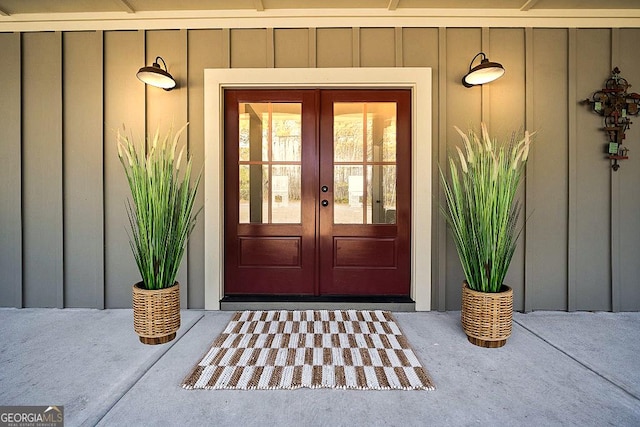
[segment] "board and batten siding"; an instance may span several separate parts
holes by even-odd
[[[21,156],[22,170],[22,264],[22,288],[23,302],[26,307],[49,306],[63,308],[63,271],[64,267],[63,246],[63,172],[62,107],[62,33],[51,33],[26,33],[22,35],[22,102]]]
[[[22,188],[21,112],[21,45],[19,33],[0,33],[0,65],[0,86],[2,93],[0,100],[0,306],[23,306],[22,242]]]
[[[640,310],[640,155],[634,154],[640,141],[640,123],[634,123],[626,134],[631,157],[614,173],[604,158],[605,137],[601,118],[581,102],[602,86],[616,65],[637,92],[640,85],[640,29],[509,28],[276,28],[0,33],[0,142],[1,146],[0,175],[0,307],[131,307],[131,285],[139,278],[128,243],[125,203],[129,191],[116,153],[115,132],[124,125],[134,136],[190,121],[184,137],[197,169],[203,166],[205,120],[203,108],[203,70],[208,68],[431,67],[433,71],[432,118],[433,139],[432,310],[459,310],[463,276],[452,240],[437,209],[444,196],[439,184],[438,167],[459,142],[454,125],[464,129],[486,121],[493,135],[504,137],[524,127],[537,133],[521,194],[524,231],[506,280],[515,289],[515,310]],[[204,220],[200,220],[192,235],[179,276],[183,308],[204,308]],[[467,89],[460,82],[473,56],[481,51],[505,66],[505,77],[489,85]],[[143,85],[134,77],[137,69],[162,55],[179,88],[169,92]],[[196,204],[204,205],[203,187]]]
[[[64,307],[104,307],[104,213],[103,136],[103,58],[102,54],[103,32],[77,33],[64,33],[63,40],[63,124],[63,186],[64,204],[63,208],[64,300]]]

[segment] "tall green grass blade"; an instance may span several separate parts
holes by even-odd
[[[483,292],[499,292],[502,286],[515,250],[518,238],[522,230],[518,226],[520,211],[520,203],[515,199],[518,188],[524,173],[532,135],[525,131],[523,138],[500,142],[490,137],[485,125],[482,123],[482,132],[478,134],[472,130],[466,134],[456,128],[463,141],[463,150],[457,147],[456,154],[450,156],[448,166],[449,180],[441,167],[440,175],[444,190],[447,207],[441,206],[441,210],[450,228],[466,279],[471,289]]]
[[[131,193],[131,199],[127,201],[127,210],[130,226],[129,236],[131,248],[145,288],[150,289],[160,289],[173,286],[183,257],[187,240],[195,225],[197,217],[201,209],[193,214],[193,207],[202,172],[193,180],[191,175],[192,167],[191,157],[183,160],[182,150],[177,158],[175,154],[180,137],[186,125],[177,132],[173,133],[173,128],[165,135],[160,137],[159,128],[148,142],[136,143],[133,138],[118,132],[117,138],[119,158],[124,169]]]

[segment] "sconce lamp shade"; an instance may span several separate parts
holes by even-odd
[[[147,66],[140,68],[136,75],[139,80],[147,84],[164,89],[168,91],[172,89],[176,86],[176,82],[172,76],[168,73],[166,63],[159,55],[151,66]],[[161,61],[164,66],[163,70],[157,61]]]
[[[472,60],[470,64],[468,73],[463,77],[462,82],[465,87],[469,88],[478,85],[480,85],[491,82],[503,76],[505,71],[502,65],[498,63],[489,61],[489,60],[483,52],[479,52]],[[473,63],[479,56],[483,57],[480,64],[472,68]]]

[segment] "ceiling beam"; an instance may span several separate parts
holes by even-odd
[[[122,9],[128,13],[134,13],[136,12],[133,8],[128,2],[127,0],[115,0],[115,1]]]
[[[521,6],[520,10],[523,11],[528,11],[535,6],[535,4],[540,0],[528,0]]]
[[[262,0],[254,0],[254,5],[257,11],[263,11],[265,10],[264,5]]]
[[[400,0],[389,0],[388,6],[387,9],[391,11],[396,10],[398,6]]]

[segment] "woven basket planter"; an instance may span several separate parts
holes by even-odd
[[[504,346],[508,337],[511,335],[512,327],[513,303],[513,291],[510,287],[503,285],[501,292],[495,293],[478,292],[470,289],[465,280],[462,291],[462,309],[461,314],[462,326],[470,342],[481,347],[496,348]]]
[[[140,341],[145,344],[160,344],[168,342],[174,339],[180,326],[180,291],[178,281],[174,286],[167,288],[155,290],[149,290],[142,288],[142,281],[133,286],[133,306],[134,330],[139,336]]]

